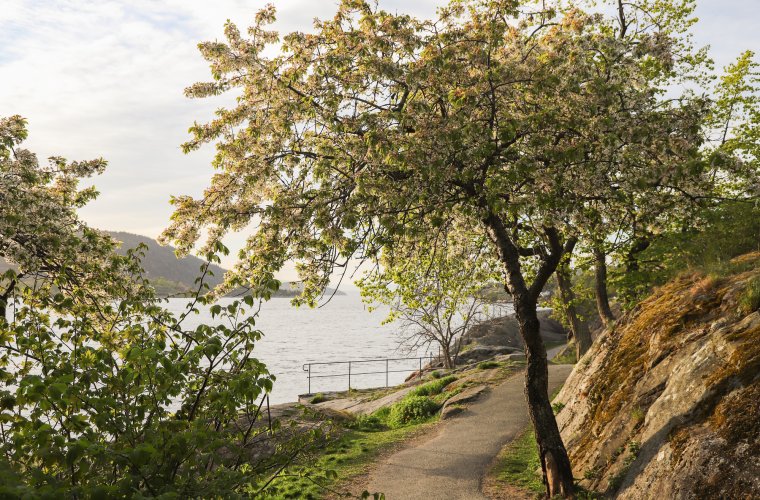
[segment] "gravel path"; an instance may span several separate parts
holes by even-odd
[[[381,461],[371,475],[367,489],[371,492],[383,492],[388,500],[447,499],[482,499],[486,498],[480,491],[481,482],[491,462],[505,444],[514,439],[529,423],[524,393],[524,373],[520,372],[492,390],[477,401],[471,403],[463,414],[443,423],[433,437],[396,453]],[[572,370],[572,365],[549,365],[549,391],[551,392],[562,383]]]

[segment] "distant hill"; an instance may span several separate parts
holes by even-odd
[[[164,296],[181,294],[190,292],[196,289],[195,281],[200,275],[204,260],[191,255],[178,259],[175,254],[175,249],[170,246],[162,246],[155,240],[151,238],[126,232],[105,231],[116,240],[123,243],[117,252],[123,255],[130,249],[142,244],[148,247],[142,262],[146,276],[152,283],[159,295]],[[214,275],[206,275],[206,281],[210,287],[214,287],[222,282],[226,270],[218,265],[211,265],[210,270]],[[292,297],[300,293],[297,283],[283,282],[281,288],[274,296],[279,297]],[[327,289],[326,295],[331,295],[335,290]],[[241,291],[231,293],[238,296]],[[341,291],[335,295],[345,295]]]
[[[121,255],[125,255],[129,249],[133,249],[142,244],[146,245],[147,249],[141,262],[146,276],[154,287],[158,295],[163,297],[191,293],[198,288],[194,281],[201,275],[201,268],[205,261],[192,255],[177,259],[174,247],[161,245],[155,240],[145,236],[119,231],[103,231],[122,244],[116,251]],[[206,281],[212,289],[223,281],[226,270],[218,265],[211,265],[210,270],[214,275],[207,274]],[[299,284],[290,282],[283,282],[279,291],[274,294],[275,297],[295,297],[299,292]],[[13,266],[0,257],[0,274]],[[345,293],[328,288],[324,295],[345,295]],[[239,295],[245,292],[241,289],[232,292],[230,296]]]
[[[204,260],[191,255],[181,258],[176,258],[174,246],[162,246],[155,240],[148,237],[125,232],[104,231],[123,245],[116,251],[123,256],[129,249],[133,249],[142,244],[148,247],[142,262],[146,277],[151,281],[160,295],[170,295],[192,291],[195,287],[195,281],[200,275]],[[211,265],[210,270],[214,276],[206,275],[206,281],[212,288],[221,283],[226,270],[216,265]]]

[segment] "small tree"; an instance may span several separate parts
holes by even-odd
[[[393,254],[382,260],[382,272],[372,273],[358,283],[367,302],[389,305],[391,310],[386,322],[397,322],[402,333],[401,345],[414,350],[434,344],[439,346],[444,367],[450,368],[454,366],[459,350],[461,336],[486,312],[487,302],[480,294],[484,285],[497,278],[494,262],[489,258],[485,242],[473,251],[456,244],[450,235],[448,239],[434,245],[407,249],[395,248]],[[461,238],[468,243],[473,239]]]
[[[26,122],[21,116],[0,117],[0,257],[13,266],[0,277],[0,324],[5,317],[8,303],[24,284],[40,287],[50,286],[63,268],[67,279],[55,285],[62,287],[87,281],[97,269],[95,262],[104,263],[115,243],[88,228],[79,219],[75,211],[97,195],[95,188],[77,189],[80,179],[102,172],[106,164],[103,159],[79,162],[68,162],[60,157],[51,157],[47,165],[40,165],[36,155],[20,146],[27,136]],[[95,293],[95,286],[90,292]]]

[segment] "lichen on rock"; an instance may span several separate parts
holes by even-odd
[[[583,477],[582,486],[620,498],[760,498],[760,311],[747,308],[742,298],[751,283],[760,277],[760,252],[734,260],[725,276],[708,276],[698,273],[682,276],[657,290],[620,320],[613,329],[604,333],[577,365],[557,399],[566,406],[557,418],[571,457],[576,477]]]

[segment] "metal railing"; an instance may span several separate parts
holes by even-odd
[[[434,358],[432,353],[428,355],[414,358],[383,358],[364,360],[355,360],[345,361],[305,363],[302,367],[303,371],[307,372],[308,386],[308,393],[311,394],[311,380],[318,378],[327,378],[348,377],[348,389],[351,390],[351,378],[361,375],[385,374],[385,387],[389,387],[389,374],[394,373],[413,372],[419,370],[421,373],[423,366],[423,359],[432,364]],[[312,367],[323,366],[329,365],[347,365],[347,372],[341,373],[334,373],[322,375],[316,375],[312,374]],[[385,362],[385,370],[358,372],[352,369],[357,365],[371,363],[381,363]],[[418,367],[409,369],[391,370],[390,362],[399,362],[400,361],[418,361]]]

